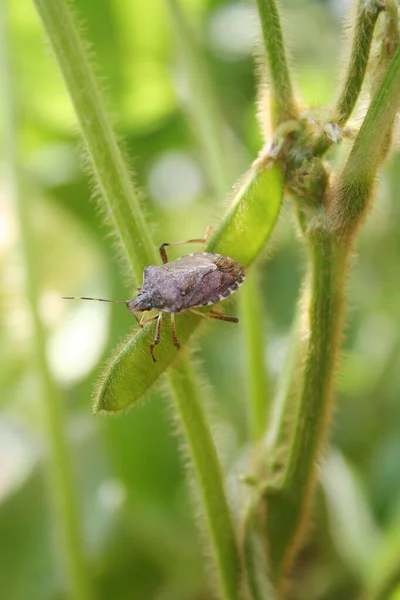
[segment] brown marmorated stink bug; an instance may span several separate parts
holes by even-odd
[[[195,253],[183,256],[174,261],[168,262],[165,247],[193,243],[206,243],[207,233],[205,238],[188,240],[183,242],[164,243],[159,248],[163,264],[159,266],[149,266],[145,268],[142,287],[138,287],[139,293],[135,299],[123,301],[83,297],[62,297],[66,299],[78,299],[117,303],[126,305],[137,321],[140,327],[153,320],[157,320],[155,337],[150,346],[150,353],[155,363],[154,348],[160,341],[163,313],[170,313],[173,342],[176,348],[180,348],[175,325],[175,314],[188,310],[200,316],[234,323],[238,323],[238,318],[223,315],[218,311],[212,309],[207,313],[199,312],[196,308],[209,305],[213,305],[227,298],[237,290],[245,279],[245,269],[241,264],[228,257],[209,252]],[[144,319],[145,311],[158,310],[157,316]],[[136,316],[135,312],[143,312],[139,320]]]

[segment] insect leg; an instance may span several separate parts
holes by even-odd
[[[211,308],[209,312],[212,314],[219,315],[223,315],[224,313],[224,311],[220,308],[213,308],[212,310]]]
[[[225,315],[221,315],[208,313],[204,313],[194,309],[190,309],[191,312],[205,318],[209,319],[213,319],[230,322],[234,323],[238,323],[239,319],[235,317],[230,317]]]
[[[153,343],[150,344],[150,352],[153,362],[153,363],[157,362],[155,357],[154,354],[154,349],[157,344],[158,344],[160,340],[162,323],[163,314],[161,311],[158,315],[157,320],[155,337]]]
[[[146,324],[155,320],[158,318],[158,315],[148,318],[144,320],[143,319],[145,313],[143,312],[141,317],[140,320],[139,324],[141,328],[143,328],[145,324]]]
[[[175,317],[174,313],[171,313],[171,325],[172,335],[174,346],[178,349],[180,348],[180,344],[177,335],[175,321]]]
[[[183,245],[193,243],[198,243],[202,244],[206,243],[212,231],[212,229],[209,225],[206,230],[205,234],[203,238],[193,239],[178,242],[166,243],[161,244],[159,248],[160,253],[163,264],[168,263],[168,259],[165,248],[167,246],[172,246]]]
[[[140,319],[137,319],[136,315],[133,312],[132,314],[136,319],[138,323],[139,327],[143,328],[145,324],[154,320],[158,318],[158,315],[151,317],[147,319],[144,319],[145,313],[146,312],[142,312]]]
[[[140,327],[142,326],[141,323],[141,319],[143,315],[143,312],[142,315],[140,318],[140,319],[133,313],[131,313],[132,315],[135,319],[137,323]]]

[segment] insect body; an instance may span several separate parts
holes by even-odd
[[[135,317],[141,327],[150,321],[157,320],[156,331],[154,340],[150,347],[150,353],[155,363],[154,348],[160,342],[163,313],[170,313],[173,342],[176,347],[180,348],[175,325],[175,314],[184,311],[188,310],[203,317],[237,323],[238,319],[234,317],[228,317],[212,309],[208,314],[195,309],[203,306],[215,304],[227,298],[237,290],[245,279],[245,272],[244,267],[233,259],[217,254],[205,252],[187,255],[169,263],[164,246],[206,241],[198,239],[160,245],[160,252],[163,263],[161,266],[149,266],[144,269],[144,276],[143,283],[136,298],[128,301],[117,301],[89,298],[79,299],[95,300],[120,303],[124,303]],[[144,320],[145,311],[158,310],[158,315]],[[140,319],[136,318],[135,312],[142,312]]]

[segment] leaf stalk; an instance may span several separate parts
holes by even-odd
[[[271,109],[272,123],[274,127],[278,126],[284,122],[298,118],[298,111],[294,99],[288,60],[285,48],[280,17],[278,7],[276,0],[257,0],[258,10],[262,28],[264,44],[268,61],[270,78],[271,100]]]
[[[365,77],[375,28],[379,15],[383,8],[383,4],[378,0],[358,0],[356,17],[352,35],[351,49],[348,64],[343,79],[343,81],[333,113],[331,123],[342,128],[346,124],[352,113],[360,94]],[[319,156],[325,153],[329,148],[333,142],[324,132],[317,140],[313,152],[315,156]]]
[[[78,30],[73,13],[65,0],[34,0],[38,12],[49,39],[72,101],[92,167],[96,182],[103,200],[104,213],[122,247],[123,255],[128,258],[128,265],[137,282],[140,284],[144,267],[156,263],[159,259],[141,208],[138,193],[133,184],[107,112],[83,42]]]
[[[222,474],[215,445],[206,418],[193,367],[187,357],[181,357],[177,366],[171,371],[170,378],[176,409],[183,427],[203,506],[214,560],[218,566],[216,570],[221,596],[224,600],[236,600],[240,598],[240,584],[241,572],[239,556],[236,546],[235,534],[229,508],[227,504]]]

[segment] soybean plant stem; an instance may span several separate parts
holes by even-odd
[[[136,280],[140,282],[144,268],[151,264],[157,264],[158,257],[140,205],[138,193],[133,184],[108,116],[105,109],[103,100],[86,52],[86,48],[78,32],[72,12],[65,0],[34,0],[62,73],[79,122],[86,148],[90,158],[97,185],[104,201],[104,212],[122,248],[124,255],[129,259],[128,264]]]
[[[219,582],[219,589],[223,600],[234,600],[240,598],[240,563],[230,511],[227,503],[222,474],[215,445],[210,432],[192,366],[188,360],[183,357],[178,365],[171,373],[171,379],[177,412],[180,418],[187,442],[189,454],[192,461],[200,495],[204,509],[208,531],[211,543],[213,557],[218,567],[216,571]]]
[[[366,73],[374,31],[378,17],[382,9],[382,6],[379,0],[358,0],[357,13],[355,23],[353,30],[350,55],[344,76],[343,81],[333,113],[332,122],[336,124],[340,127],[343,127],[351,115],[358,99]],[[333,141],[324,134],[317,141],[314,148],[314,155],[321,155],[327,151]]]
[[[258,10],[262,28],[264,44],[268,61],[270,78],[272,122],[275,127],[288,120],[297,119],[298,113],[294,99],[289,67],[288,61],[284,44],[280,17],[276,0],[257,0]]]

